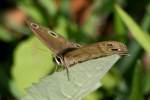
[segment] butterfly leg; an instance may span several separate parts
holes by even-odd
[[[55,67],[54,72],[58,71],[58,65],[55,65]]]
[[[69,72],[69,68],[67,64],[66,63],[65,67],[67,75],[68,82],[69,80],[70,82]]]

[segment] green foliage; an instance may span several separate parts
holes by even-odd
[[[13,66],[12,73],[14,80],[14,81],[17,86],[18,90],[18,92],[19,90],[21,95],[25,94],[25,89],[30,86],[31,86],[32,83],[36,82],[41,78],[47,75],[52,69],[54,65],[53,65],[51,57],[51,53],[47,52],[50,51],[45,47],[44,46],[41,42],[34,37],[35,38],[31,38],[26,41],[22,42],[17,48],[14,55],[14,61],[15,61]],[[43,50],[47,50],[45,51],[40,51],[40,49]]]
[[[150,35],[147,35],[149,34],[143,31],[142,30],[136,23],[137,22],[134,22],[132,18],[128,15],[117,5],[115,6],[119,16],[121,17],[125,24],[126,24],[128,28],[131,32],[134,37],[146,51],[150,53],[150,44],[149,46],[150,40]]]
[[[144,79],[143,83],[144,82],[143,92],[145,93],[149,93],[150,91],[150,69],[149,69],[145,71],[145,75]]]
[[[82,83],[81,79],[85,81],[86,74],[81,77],[79,76],[88,71],[88,68],[92,68],[88,72],[94,70],[92,75],[103,75],[95,80],[90,79],[86,82],[91,84],[82,84],[83,88],[79,89],[79,87],[68,87],[74,84],[69,84],[69,86],[64,85],[63,90],[67,92],[69,96],[76,95],[76,94],[72,92],[73,90],[83,92],[85,89],[89,94],[82,99],[87,100],[136,100],[141,99],[146,100],[150,99],[150,67],[149,61],[146,62],[146,57],[144,56],[149,56],[150,52],[150,34],[150,2],[147,0],[142,1],[132,0],[71,0],[6,0],[10,3],[8,4],[3,3],[4,0],[2,0],[1,4],[6,7],[1,7],[0,12],[1,17],[0,22],[0,99],[5,100],[13,100],[21,97],[26,94],[25,98],[36,98],[38,93],[38,97],[42,97],[46,95],[48,97],[55,92],[60,96],[57,97],[62,97],[62,92],[60,92],[60,88],[63,84],[70,83],[66,80],[66,72],[64,71],[55,73],[51,75],[48,75],[53,72],[54,65],[52,61],[52,54],[39,40],[34,37],[31,37],[31,32],[28,27],[25,26],[24,20],[19,23],[20,19],[20,14],[16,13],[19,7],[19,12],[23,13],[23,16],[30,16],[33,20],[42,25],[48,27],[59,34],[63,36],[68,40],[80,43],[87,44],[105,40],[114,40],[118,41],[123,42],[128,46],[130,56],[122,57],[120,61],[107,73],[103,70],[101,74],[100,72],[95,70],[93,65],[89,66],[80,66],[80,64],[71,68],[69,68],[72,79],[77,78],[77,80],[72,80],[78,83]],[[92,83],[94,87],[99,78],[101,79],[100,82],[103,85],[92,93]],[[108,68],[112,67],[112,63],[109,67],[105,66],[106,67],[98,66],[101,68]],[[106,60],[115,61],[116,57]],[[101,60],[97,61],[99,65],[103,64]],[[11,8],[10,5],[14,3],[15,7]],[[11,13],[15,10],[16,17]],[[14,19],[9,16],[7,15],[13,15]],[[55,86],[52,89],[52,82]],[[76,96],[78,97],[84,97],[83,96]],[[82,71],[79,71],[81,67]],[[74,72],[75,69],[78,72]],[[69,88],[71,92],[68,92]],[[10,7],[6,10],[5,8]],[[105,77],[102,76],[106,74]],[[93,62],[89,64],[93,64]],[[82,74],[81,72],[84,70]],[[54,84],[55,82],[58,84]],[[61,76],[57,75],[60,74]],[[95,89],[98,87],[93,88]]]
[[[142,90],[143,92],[142,88],[143,90],[142,85],[142,79],[143,81],[142,76],[142,67],[140,62],[137,62],[137,63],[134,70],[133,78],[131,92],[129,96],[129,100],[144,100],[142,96]]]
[[[8,42],[13,40],[14,39],[10,32],[9,32],[6,30],[1,26],[0,27],[0,40],[2,40]]]

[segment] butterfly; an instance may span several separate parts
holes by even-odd
[[[58,34],[57,33],[50,30],[50,29],[40,25],[36,23],[29,19],[27,19],[26,22],[29,27],[38,38],[53,52],[54,60],[55,61],[57,65],[62,66],[66,69],[68,78],[69,80],[69,72],[68,68],[78,63],[80,63],[91,59],[95,59],[101,57],[109,56],[110,55],[117,54],[121,56],[124,55],[128,55],[128,50],[126,45],[120,42],[116,41],[109,41],[97,42],[93,44],[85,45],[81,45],[77,43],[71,42],[67,40],[62,36]]]

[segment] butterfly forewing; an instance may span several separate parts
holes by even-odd
[[[65,49],[70,48],[77,48],[81,46],[79,44],[67,41],[65,38],[58,34],[57,34],[54,32],[45,27],[41,26],[34,22],[29,19],[27,19],[26,22],[27,24],[33,32],[46,46],[56,55],[61,52]]]

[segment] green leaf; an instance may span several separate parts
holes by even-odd
[[[52,16],[56,15],[57,11],[57,5],[56,7],[55,1],[51,0],[39,0],[40,4],[46,9],[48,14]]]
[[[37,7],[32,4],[29,3],[29,4],[20,3],[19,6],[20,9],[24,11],[27,15],[31,17],[38,22],[42,23],[43,21],[43,17],[41,13],[40,12]]]
[[[149,5],[146,7],[146,9],[147,7],[146,12],[143,18],[142,22],[142,26],[143,30],[148,31],[150,31],[150,2]]]
[[[59,17],[58,22],[57,28],[56,26],[54,30],[61,35],[66,38],[68,37],[67,34],[67,29],[66,31],[67,25],[67,21],[64,17],[60,16],[62,17]]]
[[[146,69],[145,71],[144,84],[144,89],[143,89],[145,94],[148,93],[150,93],[150,69]]]
[[[118,14],[115,9],[114,14],[114,24],[115,30],[117,33],[117,34],[121,36],[125,36],[126,33],[127,35],[124,24],[121,19],[118,15]]]
[[[14,58],[14,63],[12,71],[13,81],[17,88],[21,95],[25,94],[25,90],[23,89],[27,88],[32,85],[33,82],[37,82],[40,78],[45,76],[52,71],[53,65],[51,57],[51,53],[43,51],[39,51],[42,49],[43,50],[50,51],[36,38],[31,38],[21,43],[20,44],[15,51]]]
[[[133,80],[131,90],[130,97],[129,95],[129,100],[144,100],[143,97],[142,92],[143,90],[142,87],[143,89],[142,85],[143,87],[142,82],[143,78],[142,80],[142,75],[143,71],[142,73],[142,67],[140,62],[137,62],[137,65],[135,67],[133,76]]]
[[[11,36],[11,32],[10,34],[6,29],[1,26],[0,27],[0,40],[2,40],[8,42],[12,41],[14,39],[12,35]]]
[[[60,72],[55,72],[54,74],[50,75],[43,79],[38,83],[33,85],[28,91],[28,93],[24,98],[23,96],[22,100],[80,100],[89,93],[97,89],[101,84],[99,83],[99,79],[101,79],[109,70],[112,66],[120,57],[117,55],[111,55],[113,56],[101,57],[103,58],[94,59],[80,63],[75,65],[70,68],[69,69],[70,81],[68,81],[66,73],[66,70],[64,70]]]
[[[89,17],[87,21],[85,21],[83,26],[82,27],[83,31],[87,34],[86,35],[92,36],[97,35],[93,33],[96,33],[96,29],[95,25],[96,27],[95,23],[98,22],[98,17],[93,14],[93,15]]]
[[[101,100],[103,96],[102,93],[95,91],[91,93],[86,96],[85,96],[83,100]]]
[[[118,13],[118,14],[126,25],[131,32],[136,41],[138,41],[139,44],[149,53],[150,53],[150,44],[149,46],[150,40],[150,35],[142,30],[134,20],[124,11],[117,5],[115,7]]]

